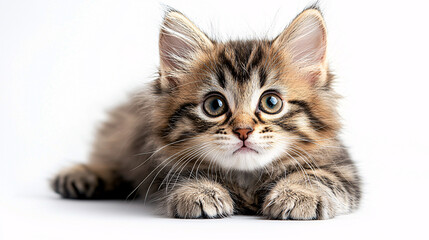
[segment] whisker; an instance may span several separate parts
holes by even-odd
[[[127,199],[135,192],[136,192],[141,185],[164,163],[167,161],[169,162],[163,166],[157,173],[157,175],[172,161],[175,159],[173,157],[187,150],[187,148],[177,152],[169,157],[165,159],[152,170],[137,186],[127,197],[126,199]]]
[[[166,188],[166,192],[168,192],[168,187],[170,183],[176,174],[179,169],[180,169],[179,173],[176,175],[179,176],[188,163],[192,161],[192,159],[193,161],[195,156],[200,154],[200,152],[203,152],[205,148],[210,144],[208,143],[204,143],[206,144],[203,144],[196,150],[192,152],[185,157],[188,158],[183,161],[183,164],[180,165],[173,174],[169,181],[167,181]]]
[[[201,138],[201,136],[196,136],[198,137],[193,137],[179,140],[165,145],[162,147],[158,149],[150,156],[143,162],[141,163],[137,166],[130,170],[131,171],[132,171],[138,168],[147,162],[157,153],[163,149],[174,144],[175,144],[186,141],[193,139]],[[137,156],[146,154],[148,153],[142,153],[134,155]]]

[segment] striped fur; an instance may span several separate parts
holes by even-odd
[[[136,195],[159,202],[166,215],[182,218],[210,218],[223,217],[235,214],[259,214],[271,219],[328,219],[340,214],[348,213],[358,207],[360,198],[360,183],[356,168],[338,137],[340,126],[336,109],[337,95],[330,86],[333,80],[326,61],[326,31],[322,16],[315,7],[304,10],[276,39],[218,42],[210,39],[182,14],[174,10],[168,11],[161,29],[160,42],[160,52],[161,64],[158,78],[145,88],[133,95],[127,103],[113,110],[109,121],[99,130],[89,162],[63,170],[52,181],[52,188],[62,196],[68,198],[125,198]],[[219,117],[210,117],[204,109],[204,102],[214,94],[222,99],[226,110]],[[279,97],[282,107],[276,114],[270,114],[262,110],[261,99],[265,94],[273,94]],[[239,129],[250,129],[244,139]]]

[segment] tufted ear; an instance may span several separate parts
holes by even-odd
[[[305,10],[294,19],[290,25],[274,40],[274,44],[283,49],[293,65],[295,65],[300,71],[305,73],[306,77],[314,84],[322,84],[326,79],[327,69],[326,52],[327,40],[326,35],[326,30],[323,18],[319,10],[312,8]]]
[[[198,51],[213,47],[212,41],[187,18],[179,12],[174,10],[169,10],[166,14],[163,21],[160,32],[159,44],[160,64],[161,75],[162,75],[164,79],[163,81],[168,81],[168,83],[164,83],[170,86],[176,84],[179,80],[174,76],[178,73],[186,69],[186,67],[189,62]]]

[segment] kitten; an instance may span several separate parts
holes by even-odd
[[[63,197],[77,199],[126,198],[134,194],[159,202],[167,216],[182,218],[216,218],[239,214],[259,214],[271,219],[326,219],[352,211],[358,207],[360,198],[360,183],[355,166],[338,137],[340,125],[336,109],[337,96],[331,87],[333,79],[329,71],[326,55],[327,41],[325,23],[319,10],[315,6],[301,12],[284,31],[273,40],[253,40],[220,42],[210,39],[179,11],[169,10],[166,14],[160,32],[159,46],[160,58],[159,77],[146,88],[131,97],[129,102],[112,110],[109,121],[99,130],[89,162],[63,170],[51,181],[52,188]]]

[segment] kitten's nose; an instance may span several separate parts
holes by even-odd
[[[244,141],[248,138],[248,137],[253,131],[253,129],[251,128],[236,128],[238,129],[234,129],[233,131],[239,138],[240,139]]]

